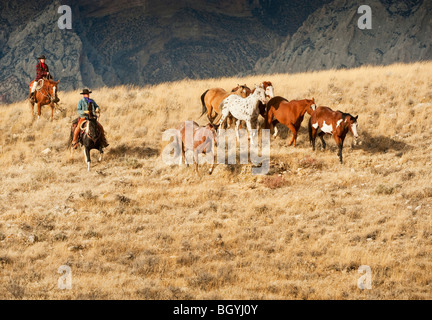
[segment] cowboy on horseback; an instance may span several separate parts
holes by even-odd
[[[100,108],[94,100],[89,98],[89,94],[93,92],[88,89],[83,89],[83,92],[79,93],[83,95],[83,97],[78,103],[77,110],[79,117],[78,123],[75,129],[73,137],[72,146],[75,150],[78,145],[78,140],[82,124],[86,120],[87,120],[90,113],[89,108],[92,107],[95,112],[100,112]],[[97,122],[98,126],[101,131],[101,144],[102,148],[106,148],[109,144],[107,143],[104,130],[101,124]]]
[[[39,62],[36,66],[36,77],[32,85],[30,94],[29,95],[29,99],[35,102],[35,91],[39,80],[44,79],[52,79],[52,77],[50,74],[48,66],[45,62],[46,57],[44,56],[46,55],[42,55],[37,58]]]

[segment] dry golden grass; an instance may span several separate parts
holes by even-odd
[[[81,151],[70,158],[66,147],[71,121],[74,117],[80,91],[59,93],[63,111],[56,114],[53,123],[48,121],[49,108],[45,107],[40,121],[32,121],[28,105],[24,102],[0,107],[0,167],[0,298],[9,299],[432,299],[431,151],[432,127],[432,63],[409,64],[287,75],[265,75],[240,79],[234,78],[174,82],[144,88],[124,87],[95,89],[92,96],[102,108],[101,122],[108,133],[109,147],[102,163],[94,162],[88,174]],[[317,104],[359,115],[360,143],[353,145],[351,136],[346,139],[343,166],[338,163],[335,143],[327,136],[328,150],[312,152],[306,130],[308,115],[304,121],[296,148],[286,146],[291,133],[281,127],[281,138],[271,141],[271,168],[268,176],[252,176],[250,165],[218,165],[210,177],[202,166],[202,178],[198,178],[191,167],[165,165],[161,160],[162,132],[185,120],[193,120],[205,125],[205,117],[198,119],[201,110],[200,95],[210,87],[222,87],[228,90],[240,83],[251,86],[265,80],[273,81],[276,94],[291,99],[315,97]],[[372,271],[372,290],[357,289],[359,265],[369,265]],[[72,270],[72,290],[59,290],[57,268],[67,264]],[[49,147],[49,154],[41,153]]]

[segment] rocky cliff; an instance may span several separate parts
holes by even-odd
[[[60,80],[60,90],[70,90],[86,86],[92,88],[125,84],[144,85],[180,79],[230,76],[252,70],[258,60],[269,55],[288,35],[294,32],[310,14],[329,0],[314,0],[305,5],[302,0],[285,1],[281,0],[205,0],[199,1],[185,0],[181,1],[165,0],[154,1],[136,0],[115,1],[111,0],[37,0],[30,2],[26,0],[9,0],[0,4],[0,103],[16,101],[26,97],[29,83],[35,76],[36,57],[43,53],[48,57],[47,62],[55,78]],[[72,9],[72,30],[60,30],[56,24],[61,15],[56,11],[61,4],[68,4]]]
[[[293,35],[289,37],[269,56],[258,61],[253,72],[262,73],[275,73],[298,72],[336,68],[348,68],[360,66],[364,64],[383,65],[399,62],[408,62],[432,59],[432,1],[420,0],[395,1],[385,0],[371,0],[366,2],[372,9],[372,29],[361,30],[358,26],[358,20],[362,15],[356,11],[366,1],[335,0],[313,13]]]
[[[178,0],[127,0],[123,1],[107,0],[9,0],[0,3],[0,104],[24,99],[28,92],[28,85],[35,76],[36,57],[43,53],[48,57],[47,62],[55,78],[60,80],[60,90],[69,90],[87,87],[94,89],[98,87],[128,84],[141,86],[186,78],[211,78],[258,73],[290,72],[358,66],[364,64],[386,64],[398,61],[408,62],[431,58],[431,22],[432,2],[424,0],[406,0],[402,1],[378,0],[367,0],[373,11],[373,30],[360,30],[357,26],[358,15],[357,8],[365,1],[331,0],[235,0]],[[57,10],[62,3],[72,7],[72,30],[60,30],[56,24],[61,15]]]

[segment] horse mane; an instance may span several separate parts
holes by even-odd
[[[266,105],[266,109],[267,111],[270,106],[273,106],[276,111],[279,107],[280,103],[284,101],[289,102],[287,99],[280,96],[275,96],[268,101]]]
[[[351,114],[343,112],[339,110],[336,111],[340,113],[341,113],[342,119],[343,120],[345,120],[346,117],[349,116],[352,118],[354,118]]]
[[[57,83],[58,82],[50,79],[48,79],[44,78],[43,80],[45,85],[45,83],[47,83],[51,85],[56,85]]]

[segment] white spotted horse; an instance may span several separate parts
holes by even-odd
[[[353,134],[356,140],[358,137],[357,129],[358,125],[357,121],[358,117],[340,111],[336,111],[324,106],[320,106],[313,112],[309,121],[309,137],[314,151],[315,149],[315,141],[317,134],[320,138],[322,143],[322,148],[325,149],[326,145],[323,135],[328,134],[333,136],[338,147],[338,155],[341,163],[343,162],[342,157],[342,150],[345,137],[349,131]]]
[[[247,97],[243,98],[237,95],[231,95],[224,99],[221,104],[219,108],[221,111],[221,118],[218,125],[221,125],[230,114],[236,119],[236,134],[238,140],[239,138],[239,125],[241,120],[245,121],[250,134],[251,143],[253,144],[252,136],[253,136],[251,123],[253,122],[257,124],[257,130],[258,128],[258,124],[257,120],[259,113],[259,101],[266,105],[266,94],[265,90],[262,85],[256,86],[254,92]]]

